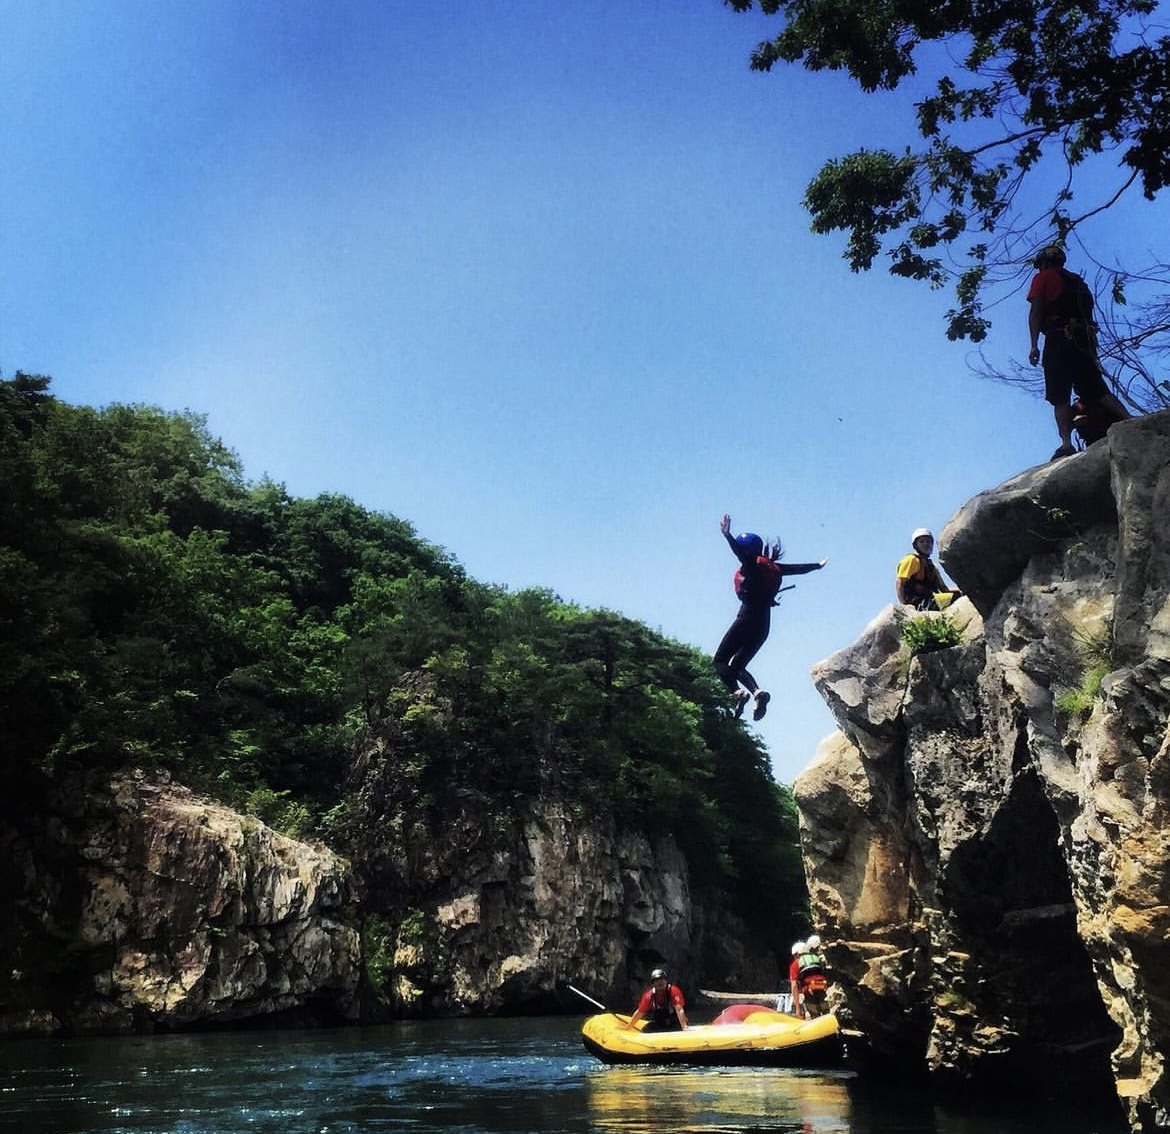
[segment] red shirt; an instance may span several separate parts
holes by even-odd
[[[670,1008],[685,1008],[685,1000],[679,988],[670,983],[663,992],[663,999],[658,999],[657,1008],[668,1007],[666,1002],[668,999]],[[638,1005],[638,1011],[643,1015],[650,1013],[655,1009],[656,991],[652,986],[643,993]]]
[[[1067,320],[1062,316],[1052,312],[1052,307],[1065,290],[1064,274],[1060,268],[1047,268],[1038,272],[1033,278],[1027,296],[1027,301],[1040,300],[1044,314],[1044,327],[1062,327]]]

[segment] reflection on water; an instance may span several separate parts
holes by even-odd
[[[786,1069],[752,1068],[709,1069],[661,1067],[607,1067],[590,1074],[585,1082],[593,1128],[618,1134],[649,1134],[664,1131],[700,1130],[717,1134],[745,1131],[796,1131],[821,1134],[850,1131],[851,1104],[847,1073],[803,1072]]]
[[[611,1067],[600,1063],[581,1047],[579,1019],[546,1019],[417,1022],[333,1031],[245,1033],[9,1042],[0,1061],[0,1134],[510,1134],[1042,1134],[1112,1134],[1120,1127],[1103,1125],[1082,1114],[1060,1120],[1048,1109],[1025,1115],[1016,1108],[987,1117],[935,1106],[912,1090],[875,1093],[874,1085],[846,1072],[759,1068]]]

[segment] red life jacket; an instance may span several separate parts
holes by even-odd
[[[763,556],[756,556],[755,569],[750,578],[746,579],[742,565],[735,573],[733,582],[736,596],[742,601],[766,602],[774,606],[774,600],[780,589],[783,575],[778,564],[772,560]]]

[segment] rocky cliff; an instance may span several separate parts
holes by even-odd
[[[1170,1082],[1164,1065],[1170,1045],[1170,832],[1170,412],[1120,424],[1082,454],[1031,470],[967,503],[941,532],[941,562],[967,595],[944,614],[913,616],[950,621],[958,644],[912,657],[900,634],[905,608],[882,610],[855,644],[819,664],[812,673],[841,730],[825,741],[795,785],[814,912],[829,942],[846,1021],[866,1034],[873,1053],[907,1070],[921,1068],[941,1084],[1118,1096],[1135,1130],[1165,1129],[1170,1123]]]
[[[0,846],[16,893],[6,894],[5,956],[14,966],[0,978],[0,1035],[109,1032],[220,1025],[241,1021],[336,1022],[356,1016],[361,947],[351,912],[351,884],[347,865],[327,850],[290,840],[251,819],[164,782],[129,774],[110,783],[76,782],[58,787],[42,815],[0,823]]]
[[[395,761],[371,758],[366,752],[353,864],[322,847],[299,842],[176,785],[134,773],[102,782],[63,781],[35,816],[0,818],[6,920],[0,939],[0,1036],[79,1034],[270,1024],[301,1025],[392,1018],[590,1010],[567,986],[628,1009],[651,967],[666,960],[687,985],[703,976],[730,986],[777,987],[776,959],[723,911],[717,925],[693,894],[686,860],[672,838],[618,831],[610,820],[573,813],[563,801],[546,800],[514,809],[491,805],[458,785],[440,807],[402,806]]]
[[[411,754],[396,750],[392,728],[388,735],[374,735],[357,755],[355,869],[362,879],[367,923],[366,942],[382,1004],[368,1006],[373,1016],[440,1016],[589,1010],[583,1001],[567,993],[570,984],[613,1006],[630,1009],[655,964],[667,963],[676,979],[692,989],[701,978],[726,987],[779,987],[777,957],[752,941],[744,926],[724,909],[713,910],[694,893],[686,859],[672,837],[618,829],[606,815],[588,814],[555,795],[518,803],[477,793],[463,784],[440,785],[429,805],[411,797],[402,765]]]

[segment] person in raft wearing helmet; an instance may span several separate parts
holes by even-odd
[[[793,943],[791,950],[791,960],[788,973],[792,1008],[792,1014],[800,1018],[804,1018],[804,1013],[801,1001],[799,963],[800,957],[806,950],[807,944],[804,940]]]
[[[1040,251],[1033,264],[1037,270],[1027,293],[1029,308],[1028,324],[1030,339],[1029,362],[1035,367],[1042,359],[1045,388],[1045,400],[1052,405],[1060,442],[1051,459],[1072,455],[1076,450],[1072,439],[1075,411],[1070,399],[1074,389],[1083,405],[1099,409],[1115,420],[1129,418],[1129,413],[1107,387],[1098,356],[1092,292],[1082,277],[1064,269],[1066,257],[1061,247],[1050,245]],[[1038,345],[1041,333],[1044,337],[1043,355]]]
[[[896,570],[896,592],[898,602],[921,611],[936,611],[941,609],[954,598],[962,596],[962,591],[948,586],[944,583],[941,573],[930,557],[934,546],[934,538],[929,529],[919,528],[914,531],[911,538],[912,550],[899,561]],[[941,601],[939,596],[951,596]]]
[[[828,977],[826,960],[821,952],[821,938],[814,933],[807,940],[803,951],[796,959],[798,974],[798,983],[802,1001],[802,1018],[814,1019],[825,1014],[828,1010],[827,1001]]]
[[[670,982],[667,971],[662,968],[656,968],[650,973],[651,986],[643,993],[635,1010],[625,1027],[634,1027],[639,1019],[645,1018],[647,1022],[643,1030],[647,1032],[687,1030],[688,1024],[685,1008],[685,999],[680,989]]]
[[[740,601],[738,613],[716,649],[713,660],[716,671],[732,696],[735,716],[740,718],[749,701],[754,700],[753,720],[764,718],[771,695],[759,686],[747,667],[767,639],[770,631],[771,611],[785,575],[800,575],[821,569],[827,564],[827,558],[817,563],[791,564],[779,562],[784,550],[779,540],[768,546],[756,533],[746,532],[732,537],[730,516],[724,514],[719,527],[740,565],[734,576],[735,592]]]

